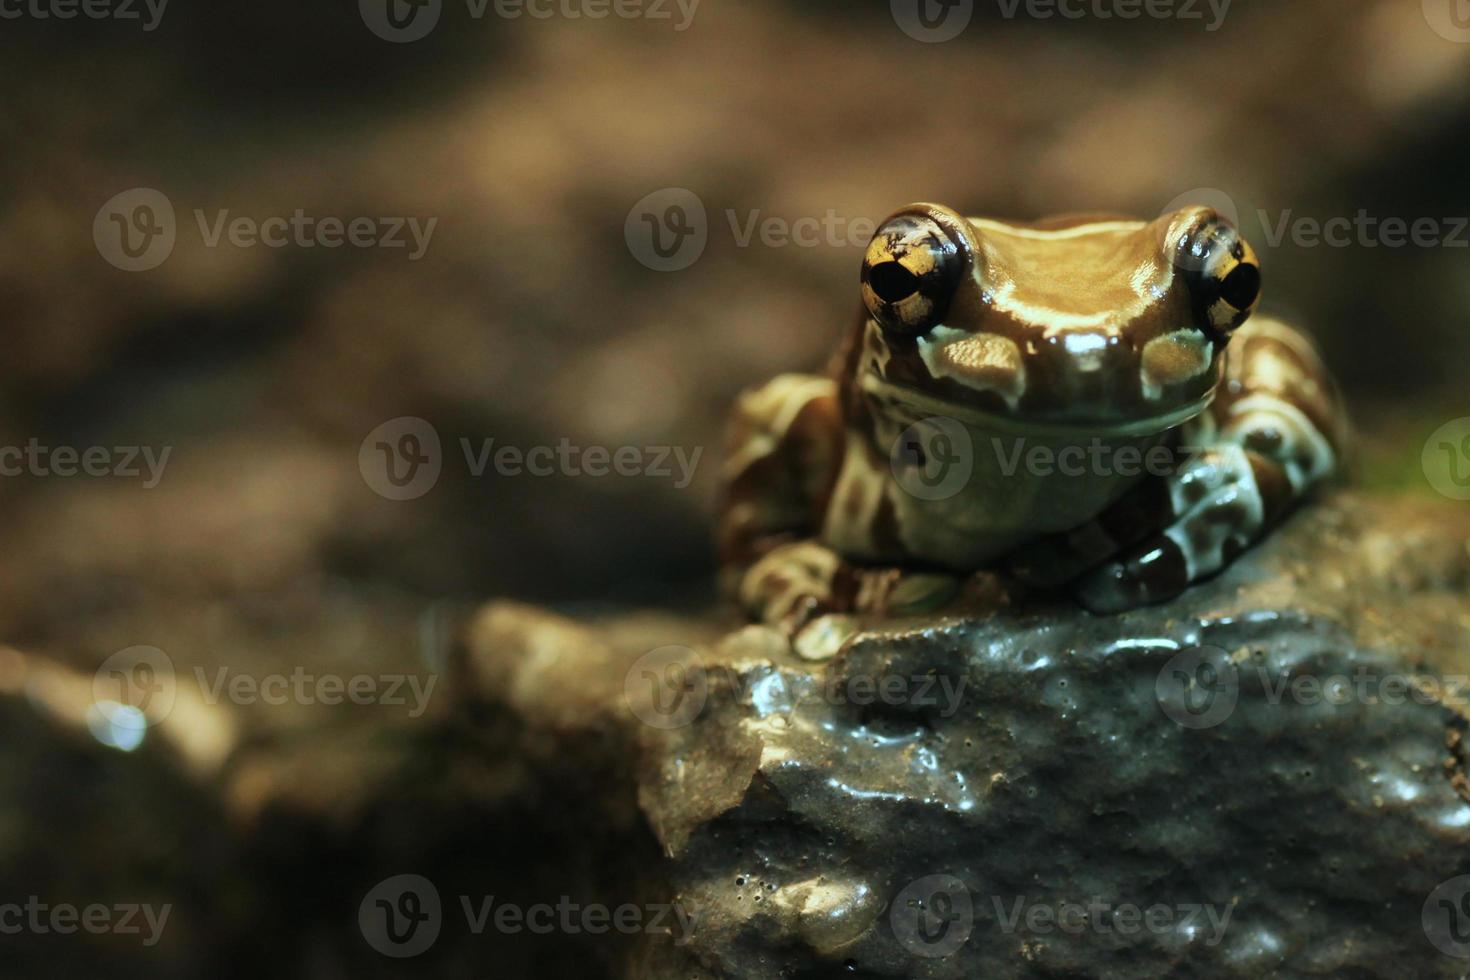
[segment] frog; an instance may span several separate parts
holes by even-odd
[[[1212,207],[1190,205],[1149,220],[1106,214],[1069,215],[1025,223],[970,216],[940,204],[918,203],[901,208],[879,225],[862,258],[859,312],[824,374],[786,373],[740,395],[731,414],[722,466],[717,541],[722,586],[751,620],[796,633],[819,618],[928,612],[982,593],[1070,595],[1090,616],[1107,616],[1169,600],[1222,571],[1344,471],[1352,434],[1338,388],[1309,335],[1281,318],[1257,313],[1263,282],[1258,255],[1229,217]]]

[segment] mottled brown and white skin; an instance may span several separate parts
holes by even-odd
[[[1256,255],[1231,224],[1210,208],[1189,208],[1149,222],[1108,218],[1061,218],[1026,226],[963,216],[939,205],[917,204],[897,212],[876,234],[863,257],[861,314],[831,377],[786,374],[741,397],[735,410],[725,467],[719,542],[726,585],[753,618],[795,630],[822,612],[899,612],[943,603],[973,572],[996,568],[1034,586],[1067,587],[1094,613],[1110,613],[1172,597],[1227,565],[1307,494],[1339,472],[1348,437],[1344,410],[1310,340],[1279,320],[1252,317],[1262,282]]]

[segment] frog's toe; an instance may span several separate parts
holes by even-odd
[[[1077,597],[1090,610],[1101,613],[1115,612],[1173,598],[1194,582],[1207,578],[1228,565],[1265,530],[1273,492],[1263,493],[1264,478],[1270,471],[1264,461],[1236,446],[1221,446],[1209,451],[1176,478],[1174,506],[1183,515],[1157,535],[1120,558],[1086,574],[1078,583]]]
[[[1191,581],[1189,564],[1183,551],[1175,540],[1166,534],[1151,540],[1127,559],[1109,563],[1088,573],[1078,582],[1076,593],[1079,603],[1095,614],[1111,614],[1170,599],[1182,593]]]

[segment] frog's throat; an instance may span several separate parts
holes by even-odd
[[[930,394],[909,386],[894,383],[870,374],[864,374],[861,384],[865,394],[897,402],[930,416],[945,417],[1002,433],[1038,437],[1061,436],[1133,437],[1155,435],[1185,423],[1203,413],[1215,395],[1213,388],[1194,401],[1169,412],[1144,418],[1112,423],[1062,422],[1029,419],[1001,414]]]

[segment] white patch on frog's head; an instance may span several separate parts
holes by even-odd
[[[971,333],[940,324],[918,339],[917,344],[922,359],[931,376],[937,379],[948,378],[977,391],[992,392],[1001,396],[1011,410],[1015,410],[1026,388],[1026,372],[1020,349],[1013,340],[995,334]]]
[[[1151,339],[1144,347],[1139,368],[1142,391],[1147,400],[1158,401],[1163,398],[1167,389],[1195,379],[1210,369],[1214,355],[1214,346],[1206,335],[1193,327],[1172,332]]]

